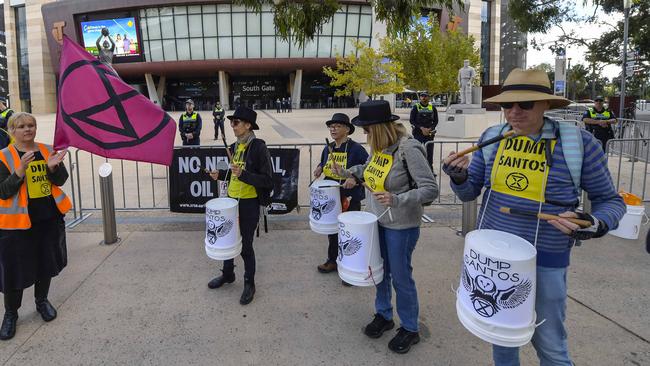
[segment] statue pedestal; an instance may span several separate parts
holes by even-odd
[[[445,120],[441,121],[436,128],[437,132],[437,136],[457,138],[478,138],[482,134],[484,130],[493,125],[498,124],[498,121],[492,121],[486,113],[485,109],[480,107],[480,104],[456,104],[450,106],[447,110]]]

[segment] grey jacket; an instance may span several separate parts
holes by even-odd
[[[382,151],[383,153],[393,155],[393,163],[389,173],[384,183],[385,189],[394,195],[392,209],[379,219],[380,226],[392,229],[406,229],[420,226],[424,203],[430,202],[437,198],[439,193],[439,188],[426,159],[425,151],[421,143],[412,138],[402,137],[400,141]],[[366,211],[373,213],[378,216],[384,213],[387,207],[380,204],[371,193],[367,192],[367,202]],[[350,177],[352,173],[361,178],[366,167],[370,161],[371,156],[365,164],[351,167],[345,173]],[[406,168],[403,163],[405,158],[412,179],[418,188],[410,189]]]

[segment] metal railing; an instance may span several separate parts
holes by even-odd
[[[650,202],[650,192],[648,192],[647,176],[649,172],[648,165],[650,158],[650,138],[626,138],[622,139],[613,139],[608,142],[606,148],[606,154],[608,166],[617,192],[621,190],[640,196],[644,202]]]

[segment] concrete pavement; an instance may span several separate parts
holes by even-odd
[[[119,217],[121,244],[100,247],[101,236],[97,231],[98,216],[68,232],[69,266],[53,283],[51,300],[59,311],[59,318],[45,324],[35,312],[31,293],[26,292],[15,339],[0,344],[0,362],[5,365],[298,365],[487,365],[491,363],[490,346],[468,333],[456,319],[452,286],[457,287],[463,241],[450,226],[429,225],[423,227],[413,264],[420,302],[420,317],[423,340],[406,355],[397,355],[386,349],[392,330],[376,341],[362,335],[362,328],[372,317],[374,288],[344,288],[336,274],[320,275],[315,267],[326,255],[326,238],[308,231],[304,214],[270,220],[271,231],[254,240],[258,260],[257,293],[253,303],[244,307],[237,303],[242,289],[242,263],[237,259],[237,282],[217,290],[209,290],[206,285],[211,277],[217,275],[221,264],[207,258],[204,252],[200,215],[190,215],[181,223],[139,216]],[[647,315],[650,271],[650,255],[645,253],[640,242],[608,237],[587,242],[575,250],[569,276],[568,328],[571,351],[577,365],[650,365],[650,319]],[[522,365],[535,364],[534,350],[528,344],[522,351]]]

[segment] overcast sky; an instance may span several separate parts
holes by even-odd
[[[549,43],[540,51],[529,48],[527,54],[527,67],[531,67],[543,63],[550,63],[554,68],[555,62],[555,57],[548,48],[562,33],[558,26],[549,30],[548,34],[529,34],[529,40],[535,37],[539,43]],[[566,32],[575,31],[580,35],[593,39],[597,38],[602,34],[612,29],[607,23],[613,25],[623,17],[622,14],[613,14],[613,16],[599,17],[607,21],[600,21],[596,24],[574,24],[565,23],[563,26]],[[586,66],[588,62],[584,61],[585,47],[572,46],[567,49],[567,58],[571,58],[571,65],[578,63],[582,64]],[[620,75],[621,65],[609,65],[603,69],[603,76],[610,78]],[[593,7],[582,8],[581,1],[576,1],[580,4],[578,11],[582,13],[589,12],[589,14],[593,14]]]

